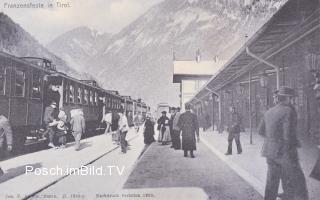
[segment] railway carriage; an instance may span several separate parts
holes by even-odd
[[[130,96],[122,96],[122,100],[121,102],[127,116],[129,115],[129,113],[133,114],[134,110],[134,100],[132,100]]]
[[[51,61],[44,58],[28,57],[20,58],[1,52],[0,53],[0,113],[8,118],[12,126],[13,132],[13,153],[25,152],[27,147],[34,146],[38,144],[45,144],[47,139],[42,137],[41,131],[43,127],[43,118],[45,106],[52,100],[56,100],[60,108],[63,107],[70,119],[70,110],[77,108],[82,108],[84,112],[87,128],[87,136],[94,134],[100,120],[107,109],[112,110],[116,110],[120,109],[122,99],[116,91],[109,91],[99,87],[93,80],[78,80],[67,75],[57,71]],[[57,89],[57,95],[51,95],[55,92],[49,92],[52,86]]]
[[[33,61],[29,62],[23,58],[18,58],[2,52],[0,52],[0,113],[9,119],[13,130],[13,145],[14,151],[21,150],[25,143],[27,137],[31,132],[39,127],[41,127],[44,109],[42,98],[43,100],[44,77],[56,70],[55,69],[49,60],[44,59],[40,62],[34,62],[33,58],[29,58]]]

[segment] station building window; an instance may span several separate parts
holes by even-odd
[[[14,93],[16,97],[24,97],[25,95],[25,88],[26,78],[26,74],[23,70],[17,69],[16,68],[15,75],[15,88]]]
[[[5,67],[0,66],[0,95],[4,95],[5,93],[6,77],[6,71]]]
[[[75,93],[74,86],[70,84],[69,87],[69,101],[70,103],[74,103],[75,94],[73,93]]]
[[[41,97],[41,76],[40,71],[33,71],[32,78],[32,87],[31,98],[33,98],[40,99]]]

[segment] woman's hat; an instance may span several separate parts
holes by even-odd
[[[295,96],[295,93],[294,89],[286,86],[281,86],[278,91],[277,95],[280,96],[286,96],[291,97]]]

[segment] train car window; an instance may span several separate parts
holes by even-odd
[[[32,78],[32,87],[31,98],[33,98],[40,99],[41,97],[41,76],[40,71],[33,71]]]
[[[88,97],[89,99],[88,95],[89,97],[88,90],[86,89],[84,89],[84,93],[83,104],[88,104]]]
[[[110,108],[110,100],[111,99],[107,98],[107,107]]]
[[[23,71],[19,69],[16,69],[15,74],[15,93],[14,93],[16,97],[24,97],[25,95],[25,89],[26,77],[26,73]]]
[[[64,103],[67,103],[68,101],[68,95],[67,97],[68,92],[67,92],[69,87],[67,82],[65,81],[64,80],[63,89],[63,99]]]
[[[93,105],[94,104],[93,101],[93,91],[89,91],[90,99],[89,98],[89,103]]]
[[[97,107],[98,103],[98,93],[96,91],[94,94],[94,103]]]
[[[78,87],[77,98],[77,103],[81,104],[82,102],[83,91],[82,88]]]
[[[69,87],[69,101],[70,103],[74,103],[74,96],[75,98],[74,93],[75,93],[74,86],[70,84]]]
[[[5,93],[6,77],[6,69],[7,68],[0,66],[0,95],[4,95]]]

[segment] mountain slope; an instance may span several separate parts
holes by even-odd
[[[96,35],[88,28],[80,28],[65,34],[58,38],[48,45],[51,50],[62,57],[74,66],[91,72],[106,88],[118,90],[125,95],[131,95],[135,98],[141,98],[151,105],[155,105],[159,102],[166,102],[177,106],[179,98],[179,86],[172,83],[173,67],[173,53],[178,60],[193,60],[197,49],[200,49],[202,60],[211,60],[217,56],[222,59],[229,59],[244,43],[246,39],[245,35],[252,36],[287,0],[169,0],[164,0],[141,16],[118,33],[111,36],[107,34],[102,37]]]
[[[172,55],[174,50],[177,60],[189,60],[195,58],[195,53],[198,48],[201,50],[202,59],[213,59],[217,54],[221,58],[226,59],[230,58],[241,46],[245,41],[245,35],[251,36],[259,27],[263,25],[266,21],[285,1],[266,2],[257,4],[244,3],[247,1],[229,0],[167,0],[155,6],[119,33],[113,36],[106,47],[99,52],[96,56],[91,59],[92,66],[95,72],[99,72],[98,77],[104,83],[106,87],[117,89],[126,94],[132,94],[136,97],[141,97],[153,105],[161,101],[177,104],[179,92],[178,86],[172,84]]]
[[[4,13],[0,13],[0,51],[6,52],[15,56],[20,57],[28,56],[43,57],[50,59],[56,65],[58,70],[73,76],[79,77],[80,75],[76,70],[72,69],[60,58],[50,52],[45,48],[28,33],[24,29],[14,22],[6,15]]]
[[[107,33],[103,34],[96,31],[90,29],[86,27],[79,27],[63,34],[52,41],[46,46],[49,50],[57,55],[63,59],[73,68],[81,71],[85,71],[87,65],[88,59],[92,58],[102,47],[106,45],[111,36],[112,35]]]

